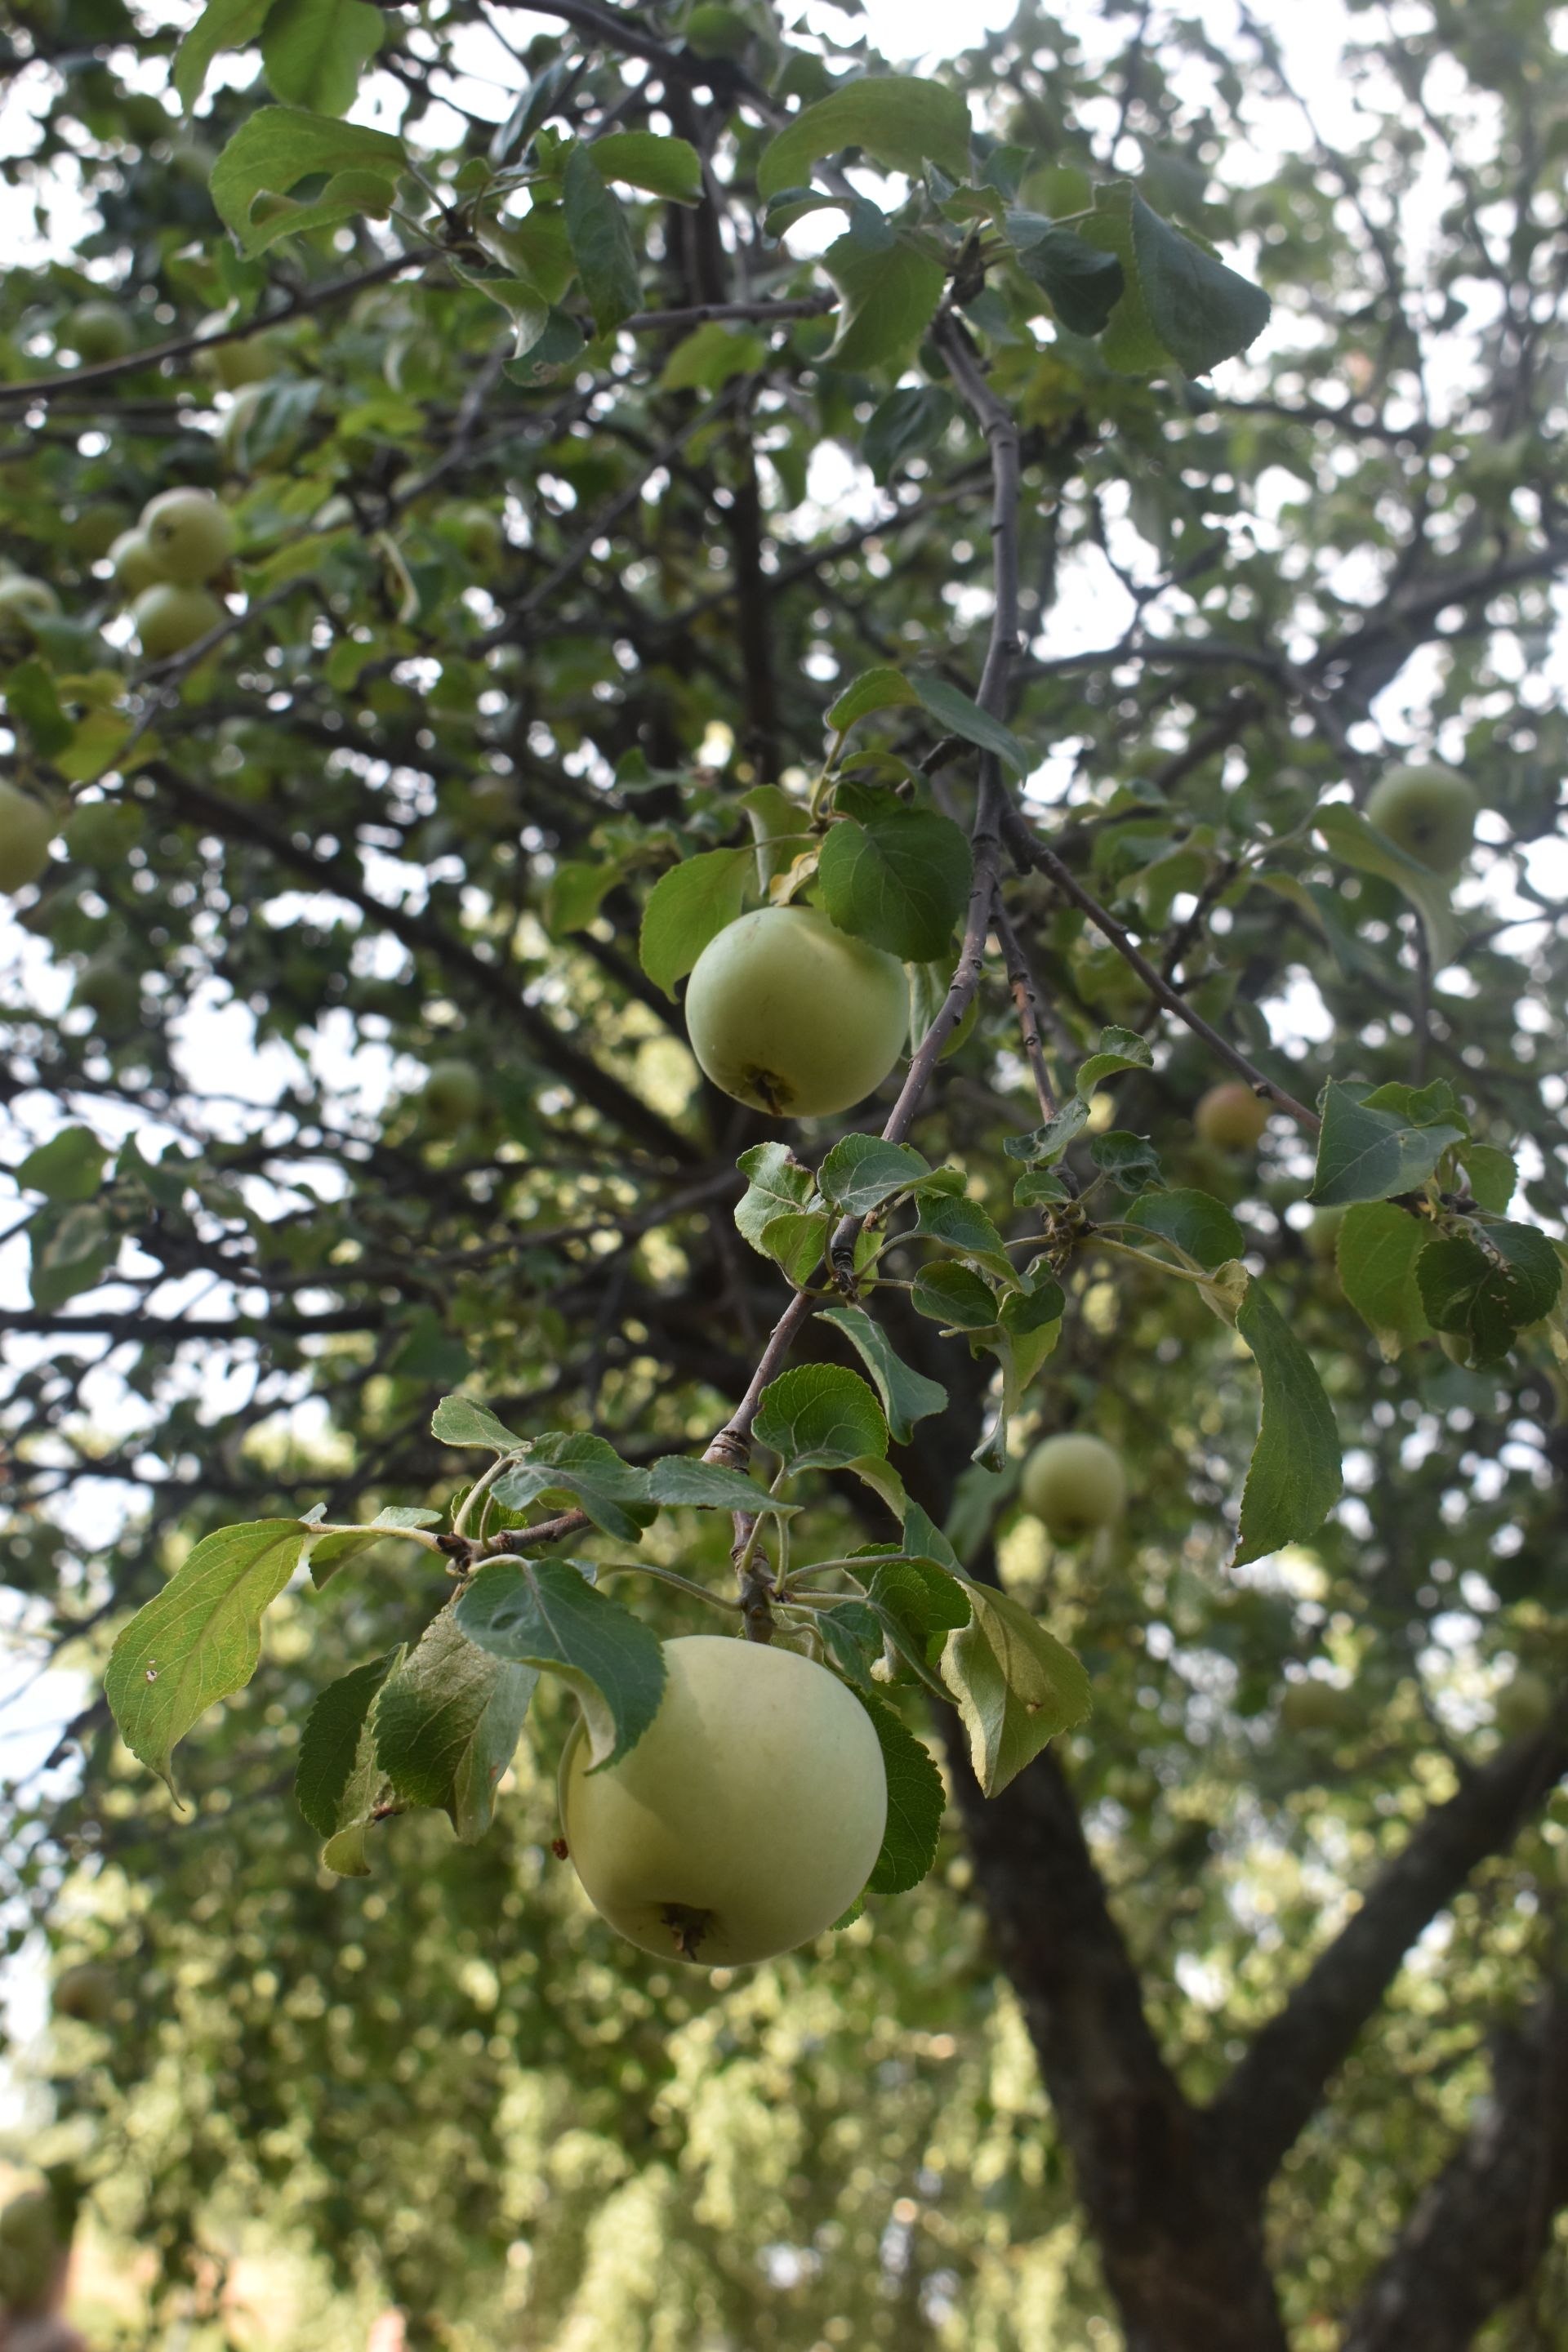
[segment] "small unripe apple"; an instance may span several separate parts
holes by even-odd
[[[764,1960],[812,1939],[839,1918],[860,1894],[880,1851],[887,1813],[886,1778],[879,1739],[867,1709],[835,1675],[793,1651],[737,1639],[697,1634],[664,1643],[668,1682],[655,1721],[619,1762],[594,1771],[581,1723],[569,1738],[561,1767],[562,1824],[568,1853],[591,1903],[615,1929],[642,1950],[709,1967]]]
[[[134,329],[128,311],[107,300],[91,300],[79,305],[67,319],[61,338],[62,347],[74,352],[83,366],[101,364],[125,357],[134,346]]]
[[[452,1134],[468,1126],[479,1116],[484,1103],[484,1089],[479,1074],[468,1062],[454,1058],[439,1061],[430,1066],[420,1100],[426,1124],[438,1133]]]
[[[70,856],[86,864],[106,866],[116,864],[139,839],[145,824],[142,810],[134,803],[121,800],[101,800],[80,804],[72,810],[62,829],[67,849]]]
[[[47,867],[50,844],[58,827],[56,814],[49,805],[0,779],[0,891],[16,892],[36,881]]]
[[[58,598],[48,583],[18,572],[0,580],[0,641],[12,648],[31,639],[38,625],[58,618],[61,610]]]
[[[278,372],[279,351],[276,338],[264,333],[214,343],[195,354],[200,369],[223,390],[233,392],[265,380]],[[211,335],[220,331],[229,322],[222,314],[213,314],[202,321],[197,332]]]
[[[1201,1139],[1217,1149],[1237,1151],[1255,1149],[1266,1128],[1270,1115],[1269,1104],[1242,1082],[1227,1082],[1210,1088],[1199,1101],[1194,1113],[1194,1126]]]
[[[55,1982],[50,2001],[54,2015],[96,2025],[106,2023],[113,2011],[116,1995],[115,1973],[102,1963],[84,1962],[65,1969]]]
[[[144,532],[161,579],[184,587],[208,583],[228,565],[237,540],[232,517],[212,492],[185,487],[158,494],[144,509],[138,526]]]
[[[161,582],[138,595],[131,610],[142,655],[152,662],[181,654],[228,617],[226,608],[205,588]]]
[[[1555,1693],[1546,1678],[1533,1670],[1522,1668],[1516,1671],[1510,1682],[1500,1689],[1494,1701],[1494,1717],[1498,1729],[1509,1739],[1531,1737],[1544,1729],[1552,1715]]]
[[[68,540],[72,551],[89,562],[95,562],[109,555],[120,535],[129,527],[130,519],[127,509],[116,500],[94,500],[82,507],[71,519],[68,529]]]
[[[1028,1456],[1022,1475],[1021,1492],[1024,1507],[1041,1521],[1055,1541],[1072,1542],[1118,1519],[1126,1507],[1127,1483],[1121,1458],[1112,1446],[1089,1432],[1059,1433],[1042,1441]]]
[[[161,582],[162,577],[145,532],[138,527],[121,532],[112,542],[108,551],[108,559],[112,565],[116,585],[124,598],[129,602]]]
[[[815,908],[768,908],[743,915],[709,941],[692,972],[684,1003],[689,1036],[700,1068],[725,1094],[776,1117],[816,1117],[840,1111],[860,1101],[885,1080],[904,1049],[908,1024],[908,986],[903,968],[893,957],[842,932]]]
[[[136,973],[115,957],[107,955],[90,959],[79,971],[72,986],[72,1004],[89,1009],[105,1030],[122,1031],[134,1025],[140,1014],[141,1000],[140,983]]]
[[[1309,1676],[1288,1684],[1280,1700],[1281,1727],[1294,1735],[1347,1734],[1360,1727],[1363,1719],[1361,1706],[1353,1691],[1334,1685],[1319,1676]]]
[[[1412,857],[1438,873],[1452,873],[1462,864],[1472,845],[1480,801],[1465,777],[1449,768],[1435,765],[1394,767],[1383,776],[1368,798],[1365,814],[1369,821]]]

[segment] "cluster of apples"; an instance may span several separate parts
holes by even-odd
[[[227,618],[226,609],[208,585],[227,569],[236,547],[236,530],[229,511],[211,491],[186,487],[163,491],[148,502],[135,526],[119,536],[108,551],[116,583],[128,602],[141,652],[147,660],[162,660],[183,653]]]

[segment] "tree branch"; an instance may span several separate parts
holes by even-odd
[[[1414,1941],[1488,1855],[1507,1849],[1523,1822],[1568,1769],[1568,1735],[1557,1728],[1509,1747],[1468,1779],[1455,1796],[1428,1812],[1400,1852],[1382,1868],[1354,1915],[1308,1971],[1279,2011],[1262,2027],[1210,2110],[1241,2174],[1254,2180],[1259,2194],[1318,2107],[1327,2084],[1381,2002]]]

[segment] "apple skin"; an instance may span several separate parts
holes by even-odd
[[[137,526],[121,532],[108,549],[108,559],[112,566],[117,587],[128,601],[133,600],[147,590],[160,583],[162,577],[145,533]]]
[[[1199,1101],[1194,1113],[1194,1127],[1202,1140],[1220,1150],[1238,1151],[1255,1149],[1261,1138],[1270,1118],[1270,1106],[1247,1085],[1238,1081],[1220,1084],[1209,1089]]]
[[[1119,1519],[1126,1507],[1127,1483],[1121,1458],[1112,1446],[1089,1432],[1058,1433],[1043,1440],[1026,1458],[1020,1484],[1024,1507],[1040,1520],[1055,1541],[1073,1541]]]
[[[1480,801],[1465,777],[1452,769],[1434,764],[1397,766],[1383,776],[1370,795],[1364,811],[1369,821],[1408,855],[1437,873],[1451,874],[1462,865],[1472,845]]]
[[[0,779],[0,891],[16,892],[37,880],[48,863],[49,845],[58,827],[55,812],[39,800]]]
[[[161,580],[184,587],[204,584],[226,569],[233,554],[237,539],[231,515],[212,492],[195,488],[176,488],[159,494],[143,509],[139,526],[145,535]]]
[[[880,1745],[868,1713],[846,1686],[824,1668],[791,1651],[729,1637],[695,1635],[664,1643],[667,1686],[655,1721],[621,1761],[593,1772],[583,1725],[574,1726],[560,1766],[562,1825],[570,1857],[592,1905],[619,1934],[646,1952],[711,1967],[762,1961],[809,1941],[832,1925],[860,1895],[880,1849],[888,1809]]]
[[[837,1113],[860,1101],[884,1081],[906,1046],[909,990],[903,967],[892,957],[841,932],[816,908],[792,906],[760,909],[742,916],[711,940],[695,963],[684,1003],[691,1047],[702,1070],[725,1094],[776,1117],[807,1118]]]
[[[155,661],[179,655],[229,616],[226,608],[205,589],[161,582],[139,594],[131,609],[142,654],[147,660]]]
[[[134,345],[134,332],[132,320],[122,309],[108,301],[87,301],[77,308],[67,320],[61,340],[64,348],[73,352],[83,366],[103,364],[127,356]]]
[[[1513,1739],[1534,1736],[1542,1731],[1551,1718],[1555,1695],[1552,1685],[1543,1675],[1529,1668],[1517,1670],[1509,1683],[1500,1689],[1494,1701],[1494,1719],[1500,1732],[1507,1738]]]
[[[470,1064],[456,1058],[437,1062],[430,1066],[420,1099],[426,1124],[438,1133],[452,1134],[469,1125],[478,1117],[484,1104],[484,1089],[479,1075]]]

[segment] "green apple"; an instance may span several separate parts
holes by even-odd
[[[653,1725],[618,1762],[594,1771],[582,1723],[569,1738],[561,1767],[562,1823],[569,1855],[593,1906],[627,1940],[648,1953],[712,1966],[760,1961],[794,1948],[829,1927],[860,1895],[880,1850],[887,1813],[887,1786],[879,1743],[868,1713],[843,1683],[795,1652],[738,1639],[697,1634],[666,1642],[667,1686]]]
[[[281,349],[277,337],[264,332],[211,344],[194,354],[199,368],[221,389],[231,393],[265,380],[278,372]],[[216,334],[234,322],[226,313],[215,312],[203,319],[196,331],[205,337]]]
[[[1520,1668],[1499,1692],[1494,1701],[1494,1721],[1504,1737],[1512,1739],[1535,1736],[1544,1729],[1552,1716],[1555,1696],[1552,1686],[1542,1675],[1527,1668]]]
[[[762,909],[741,916],[708,943],[692,971],[684,1003],[689,1036],[700,1068],[725,1094],[776,1117],[816,1117],[840,1111],[860,1101],[884,1081],[906,1046],[909,989],[903,968],[894,958],[843,933],[814,908],[794,906]]]
[[[56,814],[47,803],[0,779],[0,891],[15,892],[37,881],[47,866],[50,844],[58,828]]]
[[[1353,1690],[1342,1687],[1315,1675],[1288,1683],[1279,1703],[1281,1726],[1294,1735],[1347,1734],[1359,1728],[1363,1720],[1363,1709]]]
[[[1406,854],[1437,873],[1452,873],[1461,866],[1472,845],[1479,799],[1465,777],[1451,769],[1433,764],[1397,766],[1383,776],[1370,795],[1364,811],[1368,820]]]
[[[102,799],[79,804],[68,815],[62,829],[68,854],[85,864],[109,866],[118,863],[141,836],[144,824],[143,811],[134,803],[117,799]]]
[[[181,654],[228,617],[226,607],[205,588],[162,582],[140,593],[131,609],[142,655],[153,662]]]
[[[1126,1477],[1121,1455],[1108,1443],[1088,1432],[1067,1432],[1049,1436],[1037,1444],[1025,1462],[1020,1490],[1025,1508],[1041,1521],[1055,1541],[1070,1542],[1115,1521],[1124,1510],[1127,1497]]]
[[[430,1066],[420,1099],[426,1125],[440,1134],[453,1134],[472,1123],[483,1108],[484,1091],[479,1074],[469,1063],[454,1058],[438,1061]]]
[[[123,358],[132,351],[135,340],[132,320],[125,308],[106,300],[91,300],[79,305],[66,320],[61,338],[62,347],[74,352],[82,365],[99,365]]]
[[[12,648],[30,641],[38,625],[58,617],[61,604],[54,590],[47,583],[18,572],[0,580],[0,641]]]
[[[160,583],[162,576],[145,532],[138,527],[121,531],[106,551],[113,571],[116,584],[123,597],[131,601]]]
[[[91,562],[108,557],[120,535],[130,526],[129,511],[116,500],[92,500],[73,514],[68,526],[68,542],[73,552]]]
[[[112,2012],[116,1997],[116,1979],[113,1970],[101,1963],[83,1962],[65,1969],[54,1983],[51,2003],[54,2015],[96,2025],[105,2024]]]
[[[186,488],[165,491],[153,498],[143,509],[139,527],[145,534],[161,579],[181,586],[199,585],[211,580],[227,567],[237,540],[232,516],[211,491]]]
[[[1269,1104],[1245,1084],[1238,1081],[1220,1084],[1209,1089],[1200,1099],[1194,1116],[1197,1133],[1205,1142],[1221,1150],[1238,1151],[1255,1149],[1271,1117]]]

